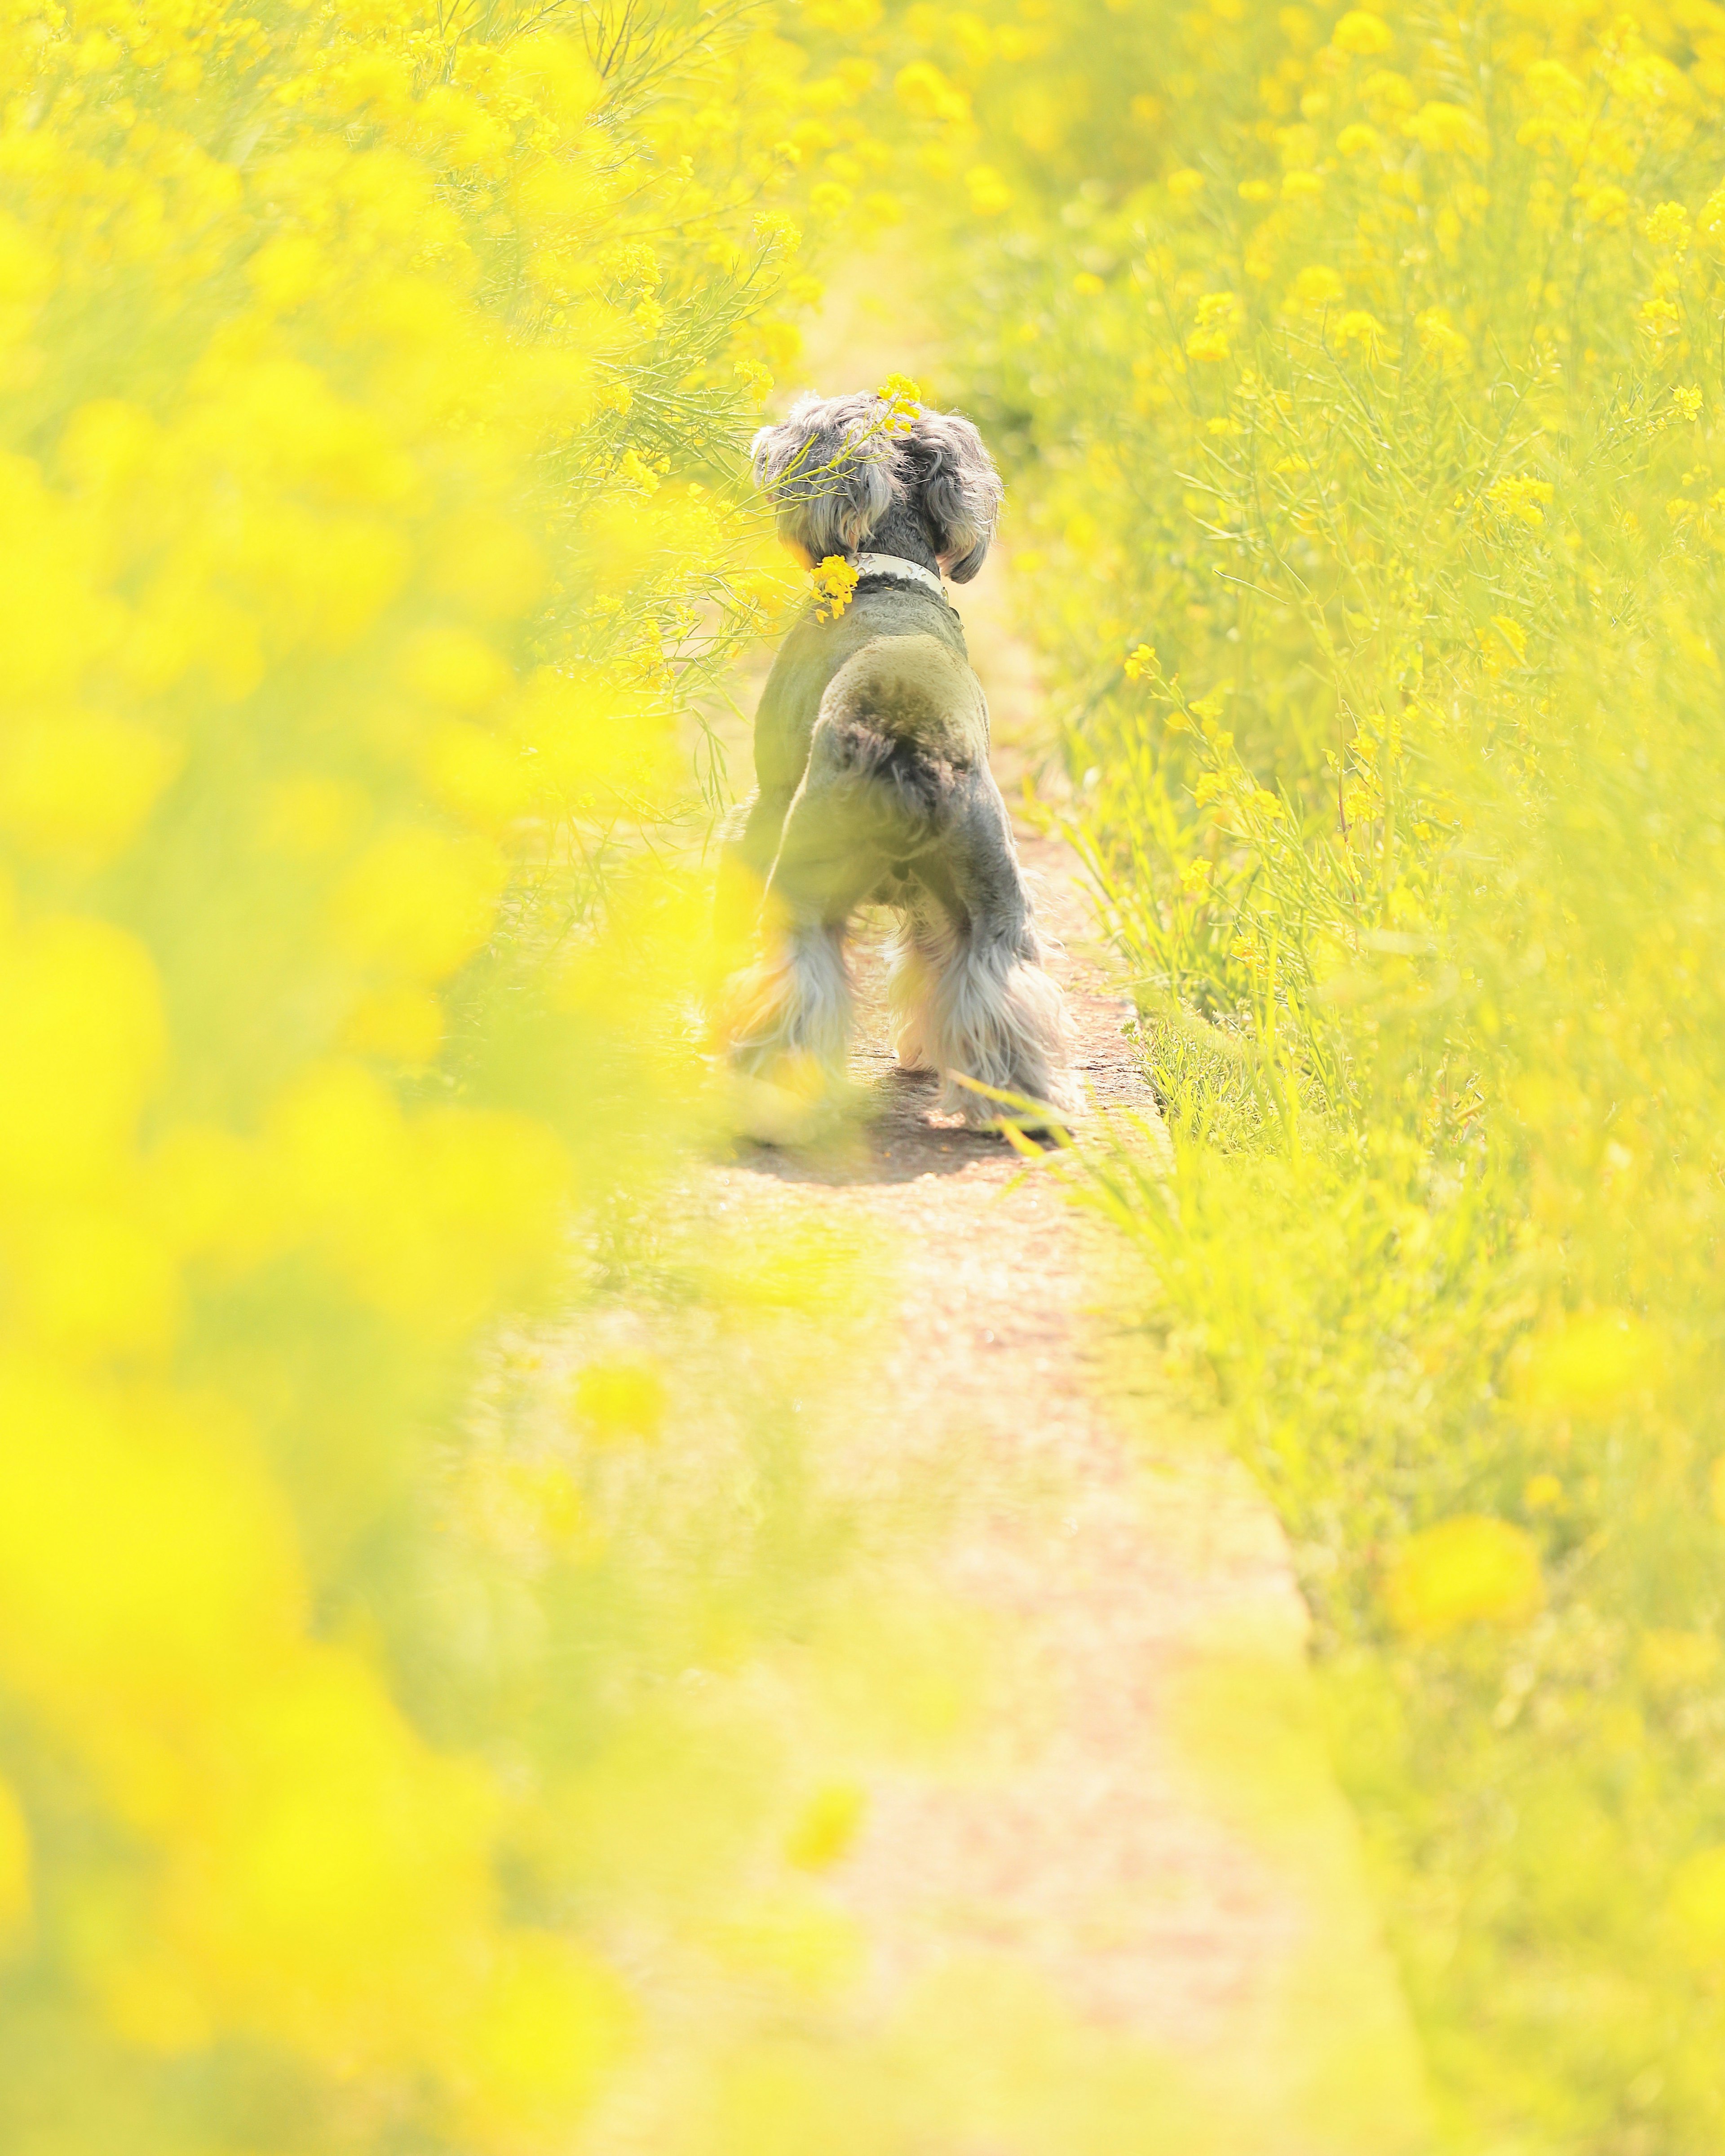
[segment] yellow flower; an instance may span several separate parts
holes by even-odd
[[[0,1420],[16,1440],[0,1451],[0,1647],[8,1681],[71,1735],[141,1824],[172,1796],[174,1770],[163,1760],[143,1779],[144,1759],[105,1736],[138,1713],[183,1722],[201,1706],[227,1707],[290,1650],[305,1615],[305,1584],[290,1513],[247,1433],[224,1406],[97,1385],[17,1356],[0,1363]]]
[[[1343,313],[1332,325],[1332,333],[1337,343],[1344,348],[1350,344],[1359,344],[1368,359],[1376,360],[1382,350],[1384,337],[1383,327],[1370,313],[1363,310],[1353,310]]]
[[[1244,308],[1237,295],[1226,290],[1206,294],[1199,299],[1195,311],[1194,331],[1187,337],[1185,349],[1192,358],[1211,362],[1224,360],[1231,350],[1230,332],[1244,318]]]
[[[1656,207],[1647,217],[1643,228],[1651,244],[1677,254],[1686,251],[1690,243],[1691,229],[1689,213],[1685,205],[1677,202],[1668,202]]]
[[[409,979],[426,983],[446,978],[478,948],[490,928],[503,877],[502,863],[490,849],[475,839],[452,837],[428,825],[400,825],[374,839],[345,877],[332,899],[331,918],[340,942],[359,960]]]
[[[946,29],[959,49],[966,66],[973,70],[987,66],[997,49],[995,33],[977,14],[958,11],[946,17]]]
[[[1416,95],[1405,78],[1394,69],[1378,69],[1369,75],[1361,85],[1361,95],[1369,102],[1399,111],[1411,112],[1417,102]]]
[[[1378,149],[1381,145],[1381,138],[1377,129],[1367,124],[1357,122],[1343,128],[1337,138],[1337,148],[1343,157],[1351,159],[1363,156]]]
[[[895,76],[894,90],[899,102],[914,116],[927,120],[963,122],[969,118],[969,99],[949,80],[932,61],[922,60],[908,64]]]
[[[1520,1380],[1522,1394],[1534,1404],[1572,1414],[1609,1414],[1625,1399],[1655,1382],[1663,1361],[1658,1336],[1627,1313],[1608,1312],[1576,1314],[1533,1342]]]
[[[1725,1964],[1725,1845],[1714,1845],[1691,1855],[1678,1868],[1671,1883],[1666,1905],[1668,1921],[1679,1950],[1692,1966],[1715,1975]]]
[[[409,982],[379,989],[362,998],[351,1013],[342,1032],[343,1045],[360,1054],[377,1055],[412,1068],[423,1067],[434,1058],[444,1038],[444,1012],[437,996],[429,989]]]
[[[649,1441],[659,1436],[667,1408],[667,1390],[660,1372],[648,1363],[615,1360],[590,1363],[579,1371],[572,1390],[572,1403],[581,1422],[591,1435],[607,1443],[626,1438]]]
[[[1543,1603],[1543,1587],[1538,1553],[1527,1535],[1506,1521],[1482,1515],[1460,1515],[1412,1536],[1397,1555],[1386,1577],[1384,1592],[1389,1615],[1398,1630],[1417,1638],[1437,1638],[1474,1622],[1517,1626],[1535,1614]]]
[[[33,307],[54,288],[58,273],[54,255],[36,235],[13,216],[0,212],[0,306]]]
[[[1338,50],[1357,56],[1374,56],[1388,50],[1394,41],[1392,33],[1379,16],[1355,8],[1343,14],[1334,26],[1331,39]]]
[[[100,1202],[57,1207],[21,1226],[13,1239],[19,1280],[15,1315],[21,1332],[69,1363],[92,1363],[114,1358],[158,1359],[172,1346],[182,1315],[180,1275],[175,1255],[160,1233],[128,1206]]]
[[[1590,223],[1604,228],[1615,228],[1624,223],[1628,218],[1630,208],[1629,197],[1620,187],[1611,184],[1592,188],[1587,192],[1584,203],[1585,213]]]
[[[800,1869],[814,1871],[824,1871],[840,1860],[853,1845],[862,1822],[867,1800],[864,1790],[854,1784],[835,1784],[818,1790],[809,1800],[785,1838],[784,1852],[788,1861]]]
[[[1122,665],[1122,670],[1127,680],[1137,681],[1145,675],[1154,671],[1158,665],[1158,657],[1153,647],[1141,642],[1126,658]]]
[[[1526,69],[1522,79],[1524,90],[1535,105],[1557,107],[1571,111],[1579,110],[1585,102],[1586,90],[1575,74],[1558,60],[1548,57],[1535,59]]]
[[[497,698],[511,685],[512,677],[506,664],[492,647],[471,631],[451,628],[424,631],[403,654],[401,671],[403,681],[429,700],[459,710],[478,711]]]
[[[1345,295],[1344,282],[1334,270],[1324,265],[1311,265],[1297,273],[1290,288],[1289,298],[1296,305],[1317,311],[1341,300]]]
[[[912,378],[901,372],[889,373],[875,394],[889,407],[889,418],[907,423],[914,419],[921,408],[922,394],[920,385]]]
[[[1480,121],[1462,108],[1444,100],[1430,100],[1424,104],[1407,125],[1409,132],[1430,151],[1465,154],[1476,158],[1486,156],[1490,141]]]
[[[1497,632],[1497,642],[1486,641],[1485,659],[1487,670],[1494,675],[1502,672],[1512,660],[1517,666],[1523,665],[1526,661],[1527,639],[1526,629],[1512,617],[1502,613],[1491,618],[1490,626]]]
[[[969,167],[964,177],[972,213],[980,217],[995,217],[1002,214],[1012,205],[1012,191],[1000,173],[992,166],[978,165]]]
[[[1707,198],[1696,217],[1695,229],[1697,235],[1716,257],[1725,255],[1725,187],[1721,187]]]
[[[0,1778],[0,1954],[16,1942],[28,1924],[32,1907],[32,1844],[28,1825],[16,1792],[10,1783]]]
[[[1551,503],[1554,491],[1551,484],[1527,474],[1502,478],[1486,490],[1485,501],[1501,515],[1520,521],[1532,529],[1541,528],[1544,522],[1543,506]]]
[[[510,742],[470,721],[451,717],[439,722],[424,738],[418,766],[426,784],[441,803],[456,814],[485,829],[498,831],[520,815],[535,797],[536,763]]]
[[[1670,1695],[1707,1683],[1717,1671],[1722,1655],[1718,1638],[1712,1633],[1656,1628],[1644,1634],[1638,1643],[1635,1659],[1640,1674],[1652,1691],[1660,1695]]]
[[[812,588],[816,598],[823,603],[816,608],[815,619],[822,622],[841,616],[851,602],[860,577],[856,566],[841,556],[827,556],[811,572]]]
[[[7,1053],[0,1058],[0,1194],[100,1190],[130,1151],[140,1116],[159,1079],[168,1044],[156,965],[142,942],[109,923],[72,916],[48,916],[0,943],[0,1009],[6,1015]]]
[[[1205,176],[1193,167],[1180,167],[1168,174],[1164,183],[1170,197],[1177,204],[1183,205],[1193,200],[1203,189],[1205,184]]]
[[[100,711],[64,710],[14,715],[0,737],[0,825],[30,851],[67,854],[93,865],[122,852],[141,827],[180,759],[159,735],[131,720]]]
[[[634,2030],[634,2013],[619,1981],[597,1958],[549,1933],[522,1932],[506,1941],[488,1973],[481,1999],[471,2020],[461,2026],[447,2063],[457,2094],[452,2107],[457,2140],[485,2148],[543,2148],[566,2140],[570,2125],[590,2104],[603,2072],[624,2050]]]

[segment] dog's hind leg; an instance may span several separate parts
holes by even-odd
[[[766,952],[730,985],[723,1026],[733,1063],[751,1073],[765,1074],[790,1060],[806,1059],[830,1079],[843,1071],[850,1033],[853,993],[845,947],[845,927],[855,908],[880,880],[889,857],[877,839],[859,825],[855,770],[825,726],[817,726],[804,777],[788,808],[767,880],[762,914]]]
[[[1069,1027],[1062,991],[1045,969],[1029,891],[1012,841],[1005,807],[991,774],[980,769],[972,778],[940,850],[940,862],[952,880],[952,898],[944,922],[907,924],[906,1030],[922,1060],[947,1076],[940,1107],[980,1127],[1016,1116],[1014,1109],[957,1082],[961,1078],[1034,1102],[1065,1119],[1077,1112],[1081,1099],[1070,1065]]]
[[[770,950],[732,979],[726,992],[721,1025],[732,1064],[755,1075],[784,1075],[786,1065],[805,1062],[828,1079],[842,1072],[850,1040],[853,996],[844,944],[844,924],[790,921],[772,937]]]

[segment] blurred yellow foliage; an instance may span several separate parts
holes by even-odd
[[[602,1442],[626,1438],[649,1440],[658,1436],[666,1409],[666,1390],[661,1376],[649,1364],[626,1362],[590,1363],[578,1373],[573,1388],[573,1404],[584,1425]]]
[[[1725,1121],[1725,1002],[1707,955],[1723,934],[1717,639],[1725,557],[1718,338],[1725,250],[1725,48],[1705,10],[1555,8],[1470,18],[1386,4],[1334,10],[1058,0],[1020,16],[1036,51],[964,74],[975,141],[1013,198],[1003,227],[946,198],[938,300],[959,317],[941,381],[1009,456],[1018,592],[1062,719],[1067,824],[1137,988],[1145,1062],[1174,1141],[1174,1187],[1123,1158],[1094,1163],[1093,1195],[1153,1260],[1172,1358],[1217,1400],[1287,1527],[1314,1617],[1319,1672],[1453,2147],[1702,2148],[1725,2131],[1722,1999],[1676,1936],[1709,1937],[1722,1673],[1717,1584],[1725,1484],[1711,1404],[1725,1383],[1718,1130]]]
[[[826,1786],[810,1797],[786,1837],[785,1852],[791,1863],[807,1871],[821,1871],[840,1861],[854,1843],[863,1820],[866,1804],[865,1793],[856,1784],[840,1784]]]
[[[30,1916],[33,1902],[31,1872],[31,1840],[28,1825],[16,1792],[9,1783],[0,1783],[0,1954],[14,1949]]]
[[[1529,1404],[1573,1414],[1609,1414],[1630,1396],[1656,1381],[1662,1361],[1659,1340],[1650,1327],[1627,1313],[1606,1312],[1571,1317],[1559,1330],[1532,1341],[1522,1382]]]
[[[1686,1959],[1697,1970],[1717,1980],[1725,1971],[1725,1845],[1717,1845],[1697,1852],[1684,1861],[1671,1883],[1668,1907],[1676,1941]]]
[[[1528,1537],[1507,1522],[1479,1516],[1457,1516],[1414,1535],[1395,1558],[1386,1575],[1384,1596],[1391,1620],[1400,1630],[1421,1637],[1437,1637],[1466,1625],[1481,1622],[1512,1626],[1523,1623],[1542,1607],[1543,1589],[1538,1554]]]
[[[955,331],[937,399],[964,399],[1014,472],[1022,606],[1060,693],[1078,834],[1144,1002],[1142,1035],[1178,1145],[1179,1209],[1125,1170],[1110,1209],[1155,1251],[1186,1361],[1206,1364],[1301,1555],[1338,1738],[1458,2146],[1712,2148],[1719,2138],[1720,1820],[1707,1746],[1717,1720],[1719,1082],[1717,653],[1725,479],[1716,433],[1725,52],[1706,8],[1436,18],[1407,9],[1042,0],[989,13],[850,0],[740,10],[235,5],[11,0],[0,38],[0,1973],[7,2027],[0,2139],[61,2150],[567,2149],[650,2012],[612,1974],[669,1907],[717,1965],[809,2018],[845,1995],[860,1949],[827,1883],[862,1822],[861,1784],[787,1766],[724,1685],[755,1683],[757,1623],[814,1640],[841,1719],[915,1749],[962,1739],[984,1676],[974,1634],[922,1609],[809,1614],[831,1563],[783,1437],[816,1403],[797,1342],[828,1334],[863,1268],[819,1235],[726,1248],[724,1279],[648,1224],[666,1165],[711,1126],[689,1037],[706,901],[680,865],[722,799],[685,770],[700,698],[792,588],[737,506],[736,452],[796,343],[802,220],[846,246],[903,213]],[[741,2148],[911,2145],[947,2115],[1008,2147],[1108,2148],[1148,2116],[973,2099],[877,2122],[811,2045],[721,2060],[708,2110]],[[550,1295],[593,1312],[622,1279],[691,1319],[696,1368],[603,1331],[535,1370],[497,1340]]]
[[[818,97],[768,6],[716,25],[691,1],[615,20],[352,0],[332,9],[14,0],[0,37],[0,1933],[9,2023],[36,2032],[6,2060],[0,2141],[46,2148],[455,2146],[479,2154],[565,2148],[637,2018],[599,1943],[557,1897],[508,1872],[506,1847],[556,1839],[544,1810],[571,1707],[541,1712],[534,1675],[609,1546],[562,1423],[509,1440],[474,1419],[490,1330],[578,1275],[584,1223],[629,1220],[701,1111],[685,1024],[701,896],[681,870],[692,706],[761,620],[755,529],[728,479],[787,323],[798,216],[850,187],[798,178],[778,143],[816,111],[855,153],[871,63]],[[576,1418],[590,1432],[654,1435],[670,1409],[649,1367],[592,1364]],[[239,2053],[260,2062],[249,2096],[222,2078]],[[920,95],[942,110],[961,101],[932,69]]]

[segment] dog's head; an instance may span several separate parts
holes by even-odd
[[[945,572],[956,583],[969,582],[983,565],[993,535],[1004,490],[978,432],[968,420],[916,405],[907,423],[880,397],[862,393],[825,400],[810,394],[798,400],[783,423],[762,429],[752,444],[752,469],[757,483],[777,505],[780,538],[816,561],[834,553],[855,555],[896,504],[918,516]]]

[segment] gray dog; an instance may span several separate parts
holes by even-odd
[[[812,606],[783,646],[758,704],[754,743],[757,788],[726,868],[757,896],[770,941],[767,954],[732,985],[726,1029],[736,1064],[764,1075],[800,1057],[830,1075],[842,1071],[850,1035],[851,987],[844,942],[850,916],[865,901],[888,904],[901,916],[890,971],[894,1042],[901,1067],[936,1070],[946,1080],[939,1106],[979,1126],[1000,1121],[1002,1105],[955,1081],[967,1078],[1068,1117],[1076,1108],[1062,994],[1048,973],[1003,798],[989,769],[988,706],[940,575],[967,583],[983,564],[1004,491],[978,430],[965,418],[859,394],[829,400],[808,396],[754,441],[753,475],[778,509],[779,536],[807,566],[840,555],[859,572],[850,604],[831,618]]]

